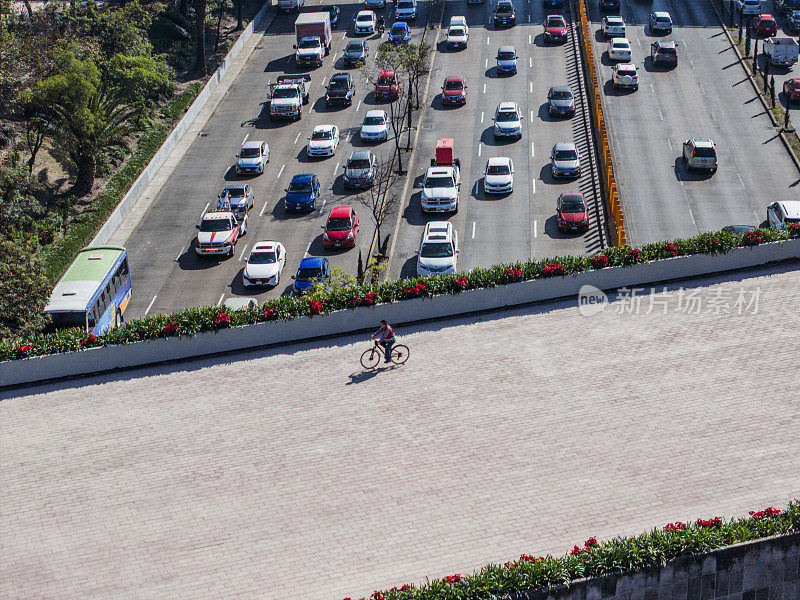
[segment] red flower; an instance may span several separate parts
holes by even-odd
[[[598,544],[596,537],[590,537],[585,543],[584,545],[586,549],[590,549]]]
[[[464,290],[468,284],[468,280],[466,277],[464,277],[453,279],[453,286],[455,290],[460,291]]]
[[[641,250],[635,248],[631,248],[628,252],[630,258],[637,262],[641,260],[642,254]]]
[[[317,315],[322,313],[323,309],[323,303],[316,301],[311,301],[307,304],[309,304],[309,309],[312,315]]]
[[[390,588],[389,592],[394,592],[398,591],[398,588],[397,587],[393,587],[391,588]]]
[[[574,546],[571,552],[572,556],[579,555],[589,552],[588,551],[588,549],[584,548],[580,548],[579,546],[575,545]]]
[[[562,265],[555,263],[544,266],[542,271],[543,275],[548,277],[555,276],[559,276],[565,274]]]
[[[452,575],[445,577],[445,581],[449,584],[457,583],[465,581],[463,576],[459,574],[454,574],[456,575]]]
[[[746,245],[760,245],[763,241],[762,232],[759,230],[754,230],[746,233],[743,237],[743,243]]]
[[[684,530],[687,528],[687,524],[680,522],[676,522],[674,523],[669,523],[665,526],[664,526],[663,530],[668,531],[675,531]]]
[[[790,233],[792,233],[796,235],[800,235],[800,223],[794,222],[790,224],[789,229]]]
[[[409,584],[403,584],[405,585],[401,586],[400,591],[406,591],[411,589],[411,585]]]
[[[225,328],[230,326],[230,316],[223,312],[221,312],[214,318],[213,323],[214,327],[218,329]]]
[[[524,554],[520,554],[519,562],[536,562],[543,561],[546,559],[543,557],[535,557],[531,555]]]
[[[362,297],[358,295],[356,295],[351,298],[351,303],[354,307],[360,305],[362,301]]]
[[[504,272],[505,278],[507,282],[516,282],[524,280],[524,274],[522,270],[514,268],[516,269],[505,269]]]
[[[88,336],[80,341],[81,346],[88,348],[94,346],[97,342],[97,337],[90,333]]]
[[[508,568],[513,564],[510,562],[505,562],[504,565],[504,567]]]
[[[593,267],[596,269],[604,268],[608,266],[609,261],[607,256],[603,255],[593,256],[590,260]]]
[[[405,288],[403,291],[404,296],[407,298],[417,298],[425,292],[426,288],[425,284],[418,283],[409,288]]]
[[[694,522],[696,526],[710,529],[723,525],[722,517],[716,517],[709,520],[698,519]]]
[[[779,516],[781,513],[781,511],[772,507],[767,507],[766,509],[759,511],[749,511],[749,514],[755,517],[762,517],[773,518]]]
[[[377,303],[378,297],[379,296],[377,292],[368,292],[362,296],[356,295],[351,298],[351,303],[355,306],[372,306]]]
[[[711,237],[707,239],[707,243],[711,246],[715,247],[719,246],[720,243],[718,239],[713,237]]]
[[[374,591],[371,597],[375,600],[384,600],[384,596],[382,592],[378,590]]]
[[[673,243],[665,243],[662,248],[666,256],[671,257],[676,257],[678,254],[677,246]]]
[[[268,306],[262,311],[261,315],[263,320],[267,320],[267,321],[276,319],[278,315],[278,311],[276,307]]]
[[[22,358],[28,357],[32,351],[32,347],[29,345],[20,345],[16,350],[17,357]]]
[[[162,332],[164,336],[170,336],[175,334],[179,328],[178,324],[174,322],[171,322],[164,325]]]

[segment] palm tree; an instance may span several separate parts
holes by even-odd
[[[86,105],[76,110],[74,106],[56,105],[51,108],[55,114],[54,127],[58,141],[63,144],[78,170],[75,186],[76,193],[82,195],[91,191],[95,180],[98,157],[112,148],[127,147],[125,137],[140,129],[135,118],[140,115],[141,109],[132,107],[120,99],[118,95],[109,92],[107,88],[101,86],[89,99]]]

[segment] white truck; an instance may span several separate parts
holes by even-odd
[[[277,6],[278,12],[285,12],[285,13],[297,11],[298,13],[304,4],[304,0],[278,0],[278,4]]]
[[[269,97],[269,115],[272,120],[279,119],[286,119],[299,120],[302,115],[302,108],[309,100],[310,75],[306,74],[278,76],[276,83],[269,83],[270,92]]]
[[[332,35],[329,12],[300,13],[295,23],[296,43],[293,47],[296,51],[296,61],[299,66],[312,65],[321,66],[324,58],[330,51]]]
[[[798,60],[798,55],[800,51],[800,47],[794,38],[786,37],[773,37],[764,40],[764,51],[765,55],[773,65],[793,66]]]

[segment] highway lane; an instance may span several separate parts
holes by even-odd
[[[148,314],[166,313],[185,307],[220,303],[232,295],[256,297],[261,301],[287,292],[300,260],[307,255],[327,255],[333,268],[340,267],[346,272],[355,275],[360,248],[365,261],[373,231],[367,211],[355,202],[356,193],[344,191],[341,168],[353,148],[364,147],[357,134],[366,110],[389,106],[376,103],[367,80],[356,70],[351,70],[356,81],[356,99],[352,107],[327,110],[324,104],[324,82],[336,71],[344,70],[341,58],[346,43],[353,37],[351,23],[361,4],[341,5],[341,24],[334,32],[332,48],[322,67],[308,71],[312,78],[309,103],[300,122],[270,122],[265,103],[268,80],[275,81],[278,74],[297,72],[293,56],[294,15],[277,15],[205,128],[178,165],[174,173],[127,242],[135,290],[126,317],[133,318]],[[202,214],[215,206],[217,193],[230,181],[248,181],[255,191],[255,206],[249,216],[247,234],[238,241],[235,257],[223,259],[197,257],[191,245]],[[276,289],[245,289],[240,276],[247,254],[255,242],[267,239],[279,240],[287,249],[287,260],[280,284]],[[322,250],[321,232],[331,207],[342,204],[354,204],[362,219],[357,248],[339,252]],[[284,191],[293,174],[315,171],[321,179],[324,207],[308,215],[286,214],[283,203]],[[261,176],[245,178],[235,176],[235,157],[244,139],[266,141],[270,147],[270,162]],[[338,125],[343,136],[335,157],[310,161],[305,153],[306,138],[318,124]],[[427,15],[422,9],[416,23],[412,24],[413,42],[420,39]],[[370,147],[380,156],[389,156],[394,148],[391,140]],[[367,37],[372,56],[379,42],[375,35]],[[390,24],[391,7],[383,10]],[[315,10],[308,2],[304,10]]]
[[[636,2],[625,1],[621,7],[632,45],[634,62],[639,66],[640,84],[638,92],[615,92],[610,82],[611,66],[600,30],[601,14],[595,2],[590,3],[596,66],[603,85],[603,101],[629,243],[636,244],[688,236],[734,224],[761,224],[765,219],[765,207],[777,198],[791,197],[799,176],[795,168],[743,72],[711,6],[703,0]],[[719,167],[715,175],[688,172],[680,159],[684,139],[709,136],[717,143]],[[653,70],[649,57],[651,42],[665,38],[677,41],[680,62],[674,70]],[[650,11],[667,10],[675,23],[672,36],[652,35],[646,24]]]
[[[459,269],[465,271],[475,267],[540,257],[589,252],[599,249],[606,238],[601,208],[589,165],[591,147],[582,120],[583,104],[573,119],[549,118],[546,97],[550,85],[569,84],[577,96],[579,90],[578,65],[571,41],[564,44],[545,44],[542,37],[544,15],[555,11],[544,10],[538,1],[516,0],[517,23],[515,27],[496,30],[490,23],[494,2],[468,6],[464,1],[447,2],[433,69],[433,74],[410,170],[414,187],[406,193],[404,206],[397,224],[389,272],[390,277],[416,276],[416,251],[425,222],[449,218],[458,231],[460,244]],[[454,215],[424,215],[420,207],[422,178],[434,154],[436,138],[453,137],[457,157],[461,159],[462,183],[458,213]],[[558,194],[568,190],[579,190],[585,193],[590,206],[591,228],[585,235],[567,235],[556,230],[555,205]],[[584,173],[578,181],[554,181],[550,174],[549,155],[553,144],[559,141],[575,141],[579,147]],[[494,156],[506,156],[512,159],[515,169],[514,192],[506,196],[487,196],[483,190],[482,181],[486,160]],[[493,115],[498,102],[516,101],[524,115],[522,140],[513,142],[495,142],[492,135]],[[464,75],[469,86],[467,105],[457,108],[443,108],[438,94],[444,78],[449,75]],[[452,15],[465,15],[470,28],[470,39],[467,50],[449,51],[444,42],[446,27]],[[518,74],[511,76],[497,76],[495,56],[500,45],[515,45],[518,55]],[[570,21],[569,9],[565,7],[564,13]]]

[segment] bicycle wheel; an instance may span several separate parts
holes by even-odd
[[[409,356],[410,352],[408,347],[404,345],[396,345],[392,346],[391,359],[393,363],[399,365],[404,364],[407,360]]]
[[[361,363],[364,368],[370,370],[375,368],[379,364],[381,354],[378,350],[374,349],[367,349],[361,356]]]

